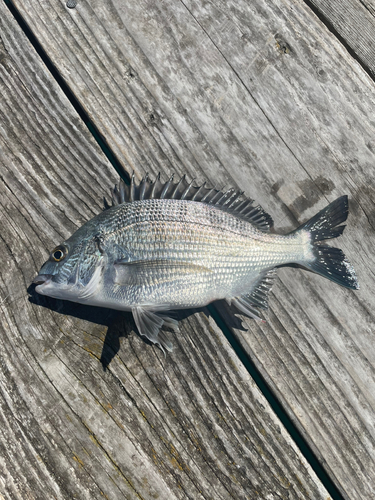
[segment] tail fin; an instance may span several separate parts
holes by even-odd
[[[312,251],[316,259],[308,263],[304,263],[303,265],[314,272],[323,276],[347,288],[354,289],[359,289],[357,278],[353,267],[346,258],[342,250],[336,248],[323,245],[317,245],[316,243],[324,240],[338,237],[343,231],[346,225],[339,225],[347,219],[348,213],[348,198],[346,195],[337,199],[296,230],[296,231],[303,230],[310,232]]]

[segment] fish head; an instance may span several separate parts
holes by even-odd
[[[103,266],[103,256],[96,238],[88,235],[82,230],[84,226],[67,240],[54,248],[51,252],[48,259],[42,266],[38,275],[34,278],[33,283],[37,285],[35,289],[37,293],[55,298],[80,302],[85,302],[95,291],[99,283]]]

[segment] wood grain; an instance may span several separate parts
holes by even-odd
[[[131,317],[96,308],[84,307],[38,296],[29,285],[51,248],[101,209],[101,198],[113,183],[114,171],[10,15],[5,5],[0,2],[0,163],[0,263],[0,494],[2,498],[109,499],[239,499],[268,498],[326,499],[328,494],[294,444],[207,311],[181,318],[182,332],[175,340],[175,352],[165,358],[160,350],[147,344],[135,334]]]
[[[345,45],[369,73],[373,78],[375,75],[375,47],[374,43],[375,15],[375,3],[371,0],[345,0],[338,2],[330,2],[326,0],[308,0],[306,3],[312,6],[317,14],[328,27],[333,30]]]
[[[55,64],[127,170],[134,169],[139,177],[145,172],[184,173],[219,184],[238,186],[264,206],[274,217],[278,229],[289,230],[341,194],[349,193],[351,214],[346,232],[337,244],[345,251],[358,273],[361,287],[359,292],[346,291],[320,278],[295,270],[283,270],[273,295],[266,326],[244,319],[245,332],[232,328],[346,498],[375,498],[375,405],[374,294],[374,185],[373,180],[374,150],[374,83],[342,45],[301,1],[248,2],[242,1],[178,1],[78,2],[76,9],[66,9],[63,2],[16,0],[16,4]],[[223,308],[219,311],[228,322],[232,316]]]

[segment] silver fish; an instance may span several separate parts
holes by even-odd
[[[112,191],[112,207],[105,201],[105,210],[86,223],[68,239],[54,249],[34,280],[37,292],[43,295],[85,304],[132,311],[139,332],[163,349],[172,350],[172,345],[161,329],[163,325],[178,330],[177,322],[166,314],[168,310],[201,307],[219,299],[226,299],[249,317],[258,318],[257,308],[267,308],[267,300],[278,267],[291,265],[304,267],[348,288],[359,289],[354,269],[340,249],[322,245],[321,241],[341,236],[348,213],[348,197],[343,195],[297,229],[286,235],[279,235],[271,231],[273,224],[271,217],[261,208],[235,190],[222,191],[188,183],[184,175],[178,183],[173,183],[173,176],[165,185],[160,182],[160,174],[154,183],[147,176],[137,185],[133,176],[129,187],[122,181]]]

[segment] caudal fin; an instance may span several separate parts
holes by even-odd
[[[304,230],[309,232],[315,258],[314,260],[304,264],[305,267],[347,288],[354,289],[359,289],[357,278],[353,267],[346,258],[342,250],[324,245],[318,245],[317,243],[327,239],[335,238],[342,234],[346,225],[339,225],[346,220],[348,215],[348,198],[346,195],[337,199],[296,230]]]
[[[341,235],[346,225],[338,225],[345,222],[348,216],[348,196],[344,195],[335,200],[305,223],[298,228],[295,232],[296,232],[302,229],[311,232],[311,242],[317,242],[337,237]]]

